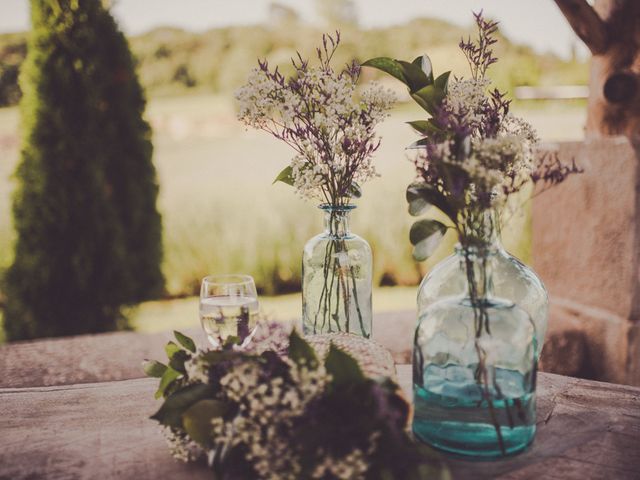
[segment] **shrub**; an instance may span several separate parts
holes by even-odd
[[[127,41],[99,0],[31,0],[33,30],[21,79],[22,140],[21,160],[16,173],[19,183],[14,199],[13,212],[17,238],[14,262],[7,271],[5,290],[7,298],[4,321],[8,340],[106,331],[127,325],[120,313],[122,306],[159,295],[165,282],[160,271],[161,250],[161,220],[156,208],[157,186],[155,170],[151,160],[152,151],[150,126],[142,118],[146,101],[135,73]]]

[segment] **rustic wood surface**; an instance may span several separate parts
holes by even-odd
[[[0,345],[0,388],[13,388],[67,385],[123,380],[145,377],[141,365],[143,359],[165,359],[164,347],[168,340],[174,340],[171,331],[156,333],[118,332],[16,342]],[[540,364],[542,370],[565,375],[579,374],[586,357],[584,339],[574,327],[565,323],[555,324],[552,316]],[[374,314],[373,339],[389,350],[396,364],[410,363],[411,359],[412,333],[415,327],[417,313],[413,310],[378,313]],[[206,345],[206,338],[199,326],[183,330],[200,345]]]
[[[156,333],[118,332],[17,342],[0,345],[0,387],[27,387],[65,385],[131,379],[144,377],[141,365],[144,358],[159,359],[165,358],[164,347],[168,340],[173,340],[172,331]],[[415,310],[397,312],[377,313],[374,317],[374,339],[388,349],[397,363],[410,363],[411,340],[416,318]],[[183,331],[195,340],[198,345],[206,345],[205,335],[198,326]]]
[[[159,426],[147,418],[159,406],[152,396],[157,382],[152,378],[98,383],[49,387],[0,389],[0,479],[160,479],[169,478],[173,480],[211,478],[210,473],[202,465],[185,465],[170,458]],[[446,457],[454,479],[526,479],[530,478],[575,479],[640,479],[640,388],[601,383],[542,373],[538,377],[538,434],[531,449],[511,459],[487,462],[469,462]],[[407,394],[411,389],[411,370],[409,365],[398,365],[398,378]]]

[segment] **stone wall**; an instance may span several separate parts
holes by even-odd
[[[624,136],[602,139],[591,139],[584,142],[547,145],[548,149],[557,150],[562,161],[570,161],[573,157],[585,173],[570,178],[563,184],[535,198],[533,204],[533,265],[549,291],[551,303],[549,331],[543,357],[543,368],[560,373],[579,375],[612,382],[640,385],[640,282],[639,276],[640,254],[640,169],[638,149]]]

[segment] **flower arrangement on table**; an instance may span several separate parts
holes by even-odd
[[[313,66],[299,54],[297,59],[292,61],[294,72],[288,79],[264,60],[251,72],[247,84],[238,90],[236,97],[239,103],[239,119],[248,126],[265,131],[289,145],[296,153],[275,180],[293,186],[301,197],[321,202],[320,206],[326,213],[326,234],[313,239],[305,246],[303,260],[303,333],[323,333],[346,330],[369,338],[371,334],[371,250],[366,242],[348,231],[348,214],[354,207],[350,200],[361,196],[361,184],[377,176],[371,157],[381,144],[374,129],[385,116],[395,100],[391,92],[375,84],[358,91],[359,65],[354,61],[341,70],[336,70],[330,65],[341,41],[338,31],[335,36],[323,35],[322,46],[317,49],[318,66]]]
[[[373,58],[362,64],[383,71],[404,83],[412,99],[430,115],[429,119],[408,122],[422,137],[409,147],[419,149],[413,159],[417,178],[406,190],[410,215],[421,216],[433,205],[445,215],[446,221],[426,217],[414,223],[409,233],[416,260],[423,260],[432,255],[448,229],[454,230],[458,238],[461,263],[450,268],[465,270],[464,290],[458,300],[444,299],[439,305],[421,312],[414,345],[415,432],[427,441],[441,448],[458,452],[490,456],[515,452],[529,444],[535,430],[535,404],[531,398],[535,392],[536,344],[544,339],[533,330],[530,314],[516,306],[512,298],[499,299],[492,296],[495,247],[492,242],[500,230],[500,214],[516,194],[530,187],[535,194],[560,183],[568,176],[581,170],[574,164],[564,165],[554,155],[536,153],[538,138],[530,124],[510,113],[510,102],[498,88],[491,89],[486,70],[498,60],[492,52],[498,23],[485,19],[481,13],[475,15],[478,32],[477,40],[461,40],[459,47],[469,63],[471,78],[451,78],[450,71],[435,77],[429,57],[425,55],[409,62],[383,57]],[[470,414],[474,405],[481,410],[477,418]],[[514,260],[515,272],[527,268]],[[546,303],[546,293],[536,276],[535,283],[539,285]],[[514,278],[502,278],[515,289]],[[446,404],[461,404],[457,412]],[[483,417],[488,426],[481,434]]]
[[[242,348],[232,337],[218,350],[198,351],[190,338],[176,332],[176,341],[167,343],[168,365],[153,360],[145,363],[146,374],[162,379],[155,397],[164,399],[162,406],[152,417],[164,426],[173,456],[184,461],[194,461],[205,458],[219,478],[224,479],[431,479],[443,478],[446,474],[428,450],[412,441],[406,430],[409,406],[399,393],[398,386],[389,378],[372,379],[366,376],[357,361],[332,343],[324,359],[320,359],[315,350],[294,331],[276,323],[261,322],[252,342]]]

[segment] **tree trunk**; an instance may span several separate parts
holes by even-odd
[[[625,135],[633,139],[640,137],[640,0],[596,0],[593,8],[584,0],[555,0],[577,35],[584,41],[593,54],[590,77],[590,91],[586,132],[588,136]]]

